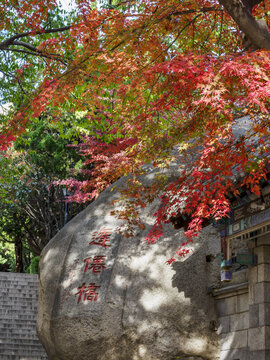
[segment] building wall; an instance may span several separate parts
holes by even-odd
[[[220,360],[245,360],[249,359],[248,337],[249,321],[249,305],[248,282],[248,273],[246,270],[236,274],[234,281],[236,282],[216,291],[215,290],[216,305],[216,309],[218,316],[218,332],[220,336]]]
[[[270,237],[267,235],[249,244],[250,249],[257,257],[257,266],[251,266],[247,269],[234,273],[233,281],[229,283],[221,288],[214,291],[215,302],[218,320],[218,331],[220,335],[220,360],[270,360]]]
[[[253,251],[257,256],[258,265],[250,269],[249,274],[249,328],[248,339],[250,352],[250,356],[249,360],[270,360],[270,233],[265,236],[257,239],[255,244],[253,244]]]
[[[38,276],[30,274],[22,274],[16,273],[0,272],[0,355],[0,360],[43,360],[47,359],[46,353],[36,335],[36,327],[38,288]]]

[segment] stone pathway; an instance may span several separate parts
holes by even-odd
[[[38,295],[38,275],[0,272],[0,360],[47,360],[46,354],[36,334],[37,299]]]

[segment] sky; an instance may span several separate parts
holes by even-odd
[[[58,0],[58,3],[61,4],[62,8],[63,6],[63,9],[68,11],[71,10],[74,5],[75,1],[76,0]]]
[[[75,8],[76,0],[57,0],[58,3],[62,6],[64,10],[69,11],[73,8]],[[97,2],[97,8],[99,8],[99,2]]]

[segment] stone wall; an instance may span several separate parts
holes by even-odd
[[[245,270],[235,274],[234,281],[235,282],[221,289],[215,291],[216,305],[216,309],[218,316],[218,332],[220,335],[220,360],[245,360],[249,359],[248,339],[249,317],[249,305],[248,282],[248,274],[247,270]]]
[[[14,273],[0,272],[0,310],[1,314],[0,321],[0,360],[43,360],[47,359],[45,351],[37,337],[36,332],[37,301],[38,293],[38,276],[36,275]]]
[[[213,293],[215,298],[216,309],[218,318],[218,331],[220,335],[220,360],[270,360],[270,238],[269,235],[263,238],[258,238],[256,241],[249,244],[250,249],[257,257],[258,264],[247,269],[234,273],[234,277],[232,282],[220,289],[216,289]]]
[[[249,280],[249,330],[248,337],[250,352],[250,356],[249,360],[270,360],[270,234],[263,237],[258,238],[255,244],[253,244],[253,252],[257,255],[258,265],[250,269]]]

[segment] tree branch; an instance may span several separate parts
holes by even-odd
[[[171,13],[170,16],[185,15],[195,13],[201,13],[214,12],[218,12],[223,10],[221,9],[223,8],[214,6],[212,7],[203,7],[198,10],[193,9],[180,11],[176,11]]]
[[[17,78],[18,83],[20,88],[25,96],[26,94],[27,96],[27,93],[23,87],[19,78]]]
[[[13,45],[22,46],[32,51],[37,52],[42,52],[39,50],[34,46],[23,41],[12,41],[14,42],[10,45]]]
[[[3,51],[11,51],[15,52],[24,53],[30,55],[38,56],[47,58],[59,61],[65,65],[66,65],[66,62],[60,58],[60,56],[56,54],[45,54],[39,51],[35,52],[33,52],[21,49],[8,48]]]
[[[261,0],[242,0],[243,4],[248,8],[251,13],[252,11],[253,7],[263,1]]]
[[[71,27],[71,25],[69,25],[64,27],[58,28],[49,29],[41,31],[30,31],[19,34],[16,34],[9,38],[1,42],[0,43],[0,49],[2,50],[6,50],[8,47],[9,46],[13,44],[15,40],[31,35],[35,36],[36,35],[40,35],[58,32],[62,32],[70,29]]]
[[[173,16],[179,16],[183,15],[203,13],[212,12],[219,12],[223,11],[222,7],[218,7],[215,6],[211,7],[203,7],[199,9],[193,9],[177,11],[172,10],[169,14],[167,14],[163,17],[160,18],[159,21],[165,19],[169,19]],[[140,16],[143,14],[137,14],[131,13],[124,16],[131,17]]]
[[[266,49],[270,51],[270,35],[268,31],[267,26],[261,22],[256,20],[252,15],[251,11],[253,6],[263,1],[261,0],[260,1],[254,0],[249,0],[244,1],[238,0],[219,0],[219,3],[224,6],[225,9],[235,21],[239,27],[244,33],[256,48],[261,49]]]

